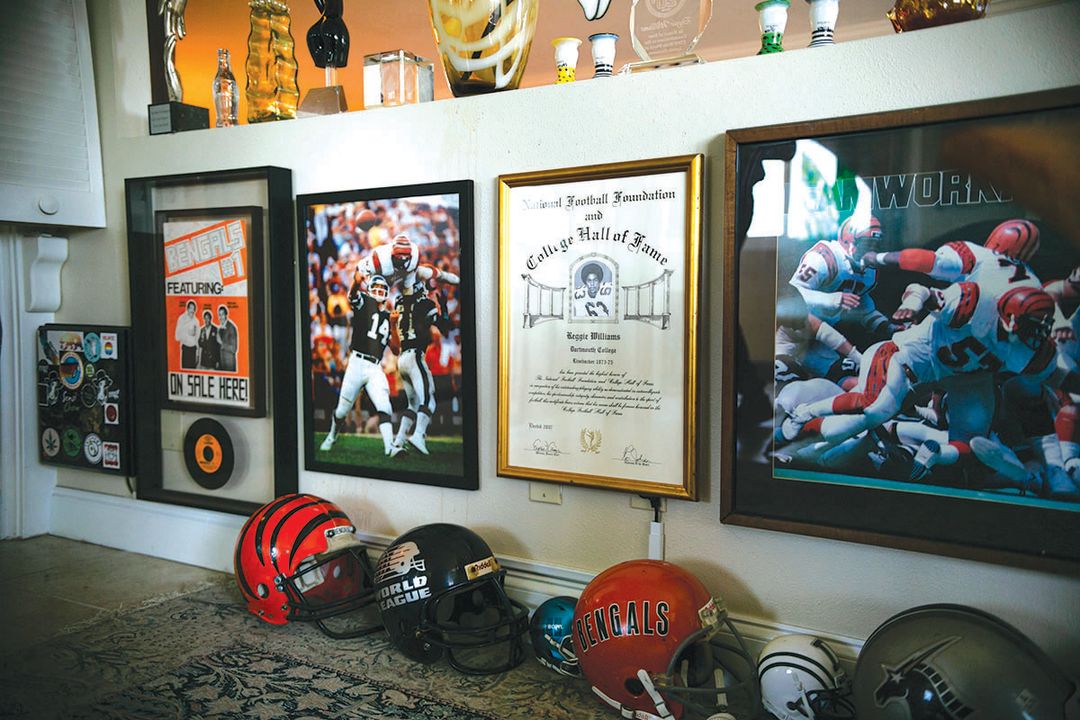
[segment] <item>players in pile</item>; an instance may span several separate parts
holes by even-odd
[[[820,242],[804,255],[790,283],[800,290],[812,317],[877,341],[863,351],[858,383],[846,393],[818,387],[814,398],[790,408],[791,398],[807,394],[798,389],[776,388],[785,397],[785,415],[775,434],[781,447],[776,457],[834,469],[860,455],[864,464],[879,449],[885,456],[902,446],[912,450],[910,480],[923,481],[934,467],[954,464],[973,454],[988,469],[983,487],[1000,485],[1062,499],[1080,499],[1080,460],[1075,403],[1068,393],[1052,390],[1059,387],[1080,391],[1080,378],[1071,357],[1059,352],[1053,337],[1075,343],[1075,331],[1054,300],[1070,299],[1070,316],[1076,310],[1079,287],[1052,282],[1050,295],[1027,263],[1039,248],[1038,229],[1028,220],[1011,220],[996,226],[983,245],[954,241],[935,250],[911,249],[888,252],[868,248],[856,259],[859,242],[880,238],[880,224],[873,218],[860,226],[850,218],[841,226],[838,241]],[[879,270],[918,272],[948,287],[909,284],[890,323],[877,312],[868,294]],[[785,379],[799,383],[824,373],[810,352],[790,358],[790,344],[776,358],[784,367]],[[994,423],[1000,385],[1009,408],[1029,408]],[[912,406],[915,396],[930,397],[925,408]],[[1034,458],[1027,468],[1013,448]],[[835,358],[838,343],[824,346]]]

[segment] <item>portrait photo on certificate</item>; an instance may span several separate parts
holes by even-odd
[[[500,176],[499,474],[674,497],[694,498],[694,423],[702,156],[696,155]]]

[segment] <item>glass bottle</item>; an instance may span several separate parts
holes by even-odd
[[[228,49],[218,49],[218,68],[213,83],[212,91],[213,95],[216,115],[216,127],[230,127],[238,124],[238,116],[239,94],[238,85],[230,68],[230,53]]]

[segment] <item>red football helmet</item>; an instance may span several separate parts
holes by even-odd
[[[394,239],[392,251],[392,264],[399,270],[407,267],[412,258],[414,247],[412,243],[407,236],[403,234],[399,234]]]
[[[355,536],[355,528],[345,513],[334,503],[309,494],[289,494],[281,497],[263,506],[250,517],[239,534],[234,553],[235,578],[250,612],[272,624],[285,624],[290,621],[313,621],[325,634],[335,638],[355,637],[381,628],[380,622],[344,631],[328,629],[324,620],[374,604],[373,572],[364,547]]]
[[[849,257],[854,257],[857,249],[861,246],[871,247],[883,237],[881,222],[872,214],[868,219],[855,216],[849,217],[842,222],[838,231],[837,239]]]
[[[575,606],[572,638],[582,673],[602,700],[628,717],[670,720],[681,718],[685,706],[706,716],[724,710],[721,695],[741,689],[758,708],[756,668],[740,635],[728,619],[721,601],[716,600],[694,575],[673,564],[655,560],[637,560],[620,563],[602,572],[587,585]],[[722,677],[736,676],[721,660],[718,651],[725,657],[740,657],[746,665],[736,685],[726,685]],[[720,643],[718,636],[723,622],[739,646]]]
[[[1011,258],[1028,263],[1038,250],[1040,245],[1039,231],[1035,224],[1025,219],[1012,219],[1001,223],[990,233],[983,245],[988,249]]]
[[[1040,288],[1028,286],[1010,289],[1000,297],[997,306],[1002,329],[1011,335],[1015,335],[1026,347],[1033,350],[1037,349],[1049,338],[1053,324],[1055,303],[1052,297]]]

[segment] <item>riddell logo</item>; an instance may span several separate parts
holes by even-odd
[[[474,580],[485,575],[495,572],[499,569],[499,564],[493,556],[469,564],[465,566],[466,575],[469,580]]]
[[[669,603],[665,601],[652,602],[647,600],[637,601],[632,600],[626,602],[624,607],[614,602],[606,608],[598,608],[574,620],[575,648],[578,653],[586,653],[593,647],[614,638],[637,636],[641,635],[667,637],[669,630]]]

